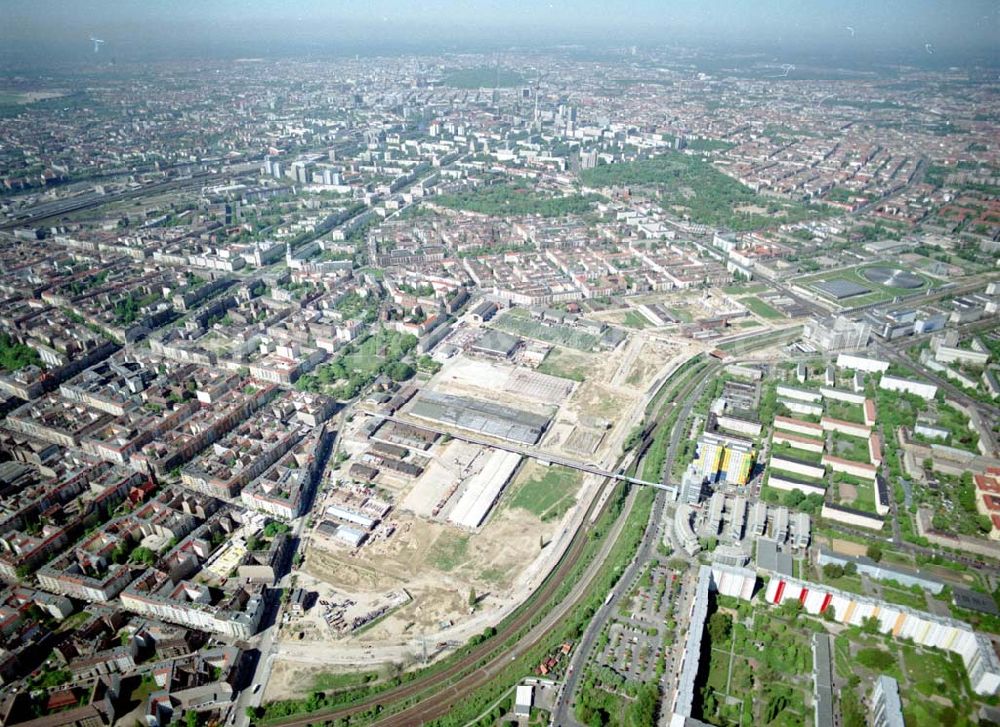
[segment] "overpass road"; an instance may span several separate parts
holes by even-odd
[[[531,447],[519,445],[501,440],[489,439],[462,432],[458,432],[425,423],[390,415],[371,414],[376,418],[439,434],[470,443],[519,454],[523,456],[558,465],[590,474],[638,485],[646,486],[665,491],[672,495],[676,495],[676,487],[668,484],[647,481],[626,475],[620,470],[616,472],[607,471],[591,463],[583,463],[578,460],[547,452],[540,451]]]

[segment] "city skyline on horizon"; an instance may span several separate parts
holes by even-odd
[[[531,6],[515,6],[490,0],[433,0],[416,5],[386,0],[359,5],[304,2],[291,6],[266,0],[247,2],[225,0],[206,6],[186,1],[169,4],[139,4],[102,0],[85,4],[61,2],[7,7],[7,20],[0,32],[8,66],[88,59],[94,37],[105,41],[99,54],[124,60],[166,60],[185,57],[232,57],[252,53],[282,56],[490,49],[580,44],[593,48],[637,44],[645,46],[671,44],[772,52],[780,57],[822,52],[845,62],[956,63],[995,64],[998,59],[994,40],[1000,27],[1000,5],[983,0],[950,4],[926,0],[872,4],[860,2],[805,4],[788,0],[767,0],[757,3],[723,0],[705,6],[692,0],[612,2],[554,0]]]

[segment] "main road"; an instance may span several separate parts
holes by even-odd
[[[252,675],[232,707],[228,724],[238,727],[248,727],[247,707],[259,707],[263,698],[264,688],[268,682],[276,655],[274,640],[279,629],[282,609],[280,599],[273,597],[291,586],[291,573],[289,569],[281,578],[272,590],[272,596],[262,621],[265,625],[264,629],[254,637],[257,645],[257,659]],[[309,515],[302,515],[292,523],[291,537],[292,549],[288,556],[290,560],[294,560],[294,554],[302,547],[301,541]],[[331,420],[327,426],[333,429],[335,438],[327,452],[327,460],[333,458],[341,440],[340,436],[346,415],[346,411],[341,411],[335,420]],[[320,482],[316,482],[304,509],[309,512]],[[320,472],[325,468],[325,463],[321,463]]]
[[[628,592],[656,551],[663,527],[666,498],[664,493],[658,491],[653,510],[638,551],[613,591],[610,601],[605,602],[594,616],[573,652],[565,681],[559,693],[553,713],[554,725],[577,725],[571,710],[574,695],[578,687],[594,644],[609,620],[617,612],[620,601]],[[685,394],[684,403],[674,424],[663,471],[668,480],[671,474],[680,440],[685,431],[688,418],[694,405],[712,374],[718,371],[720,364],[713,364],[700,373],[689,385]]]

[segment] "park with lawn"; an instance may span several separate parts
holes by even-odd
[[[417,338],[410,334],[402,334],[380,326],[370,334],[343,347],[332,362],[317,367],[314,371],[299,378],[296,383],[297,390],[325,394],[335,399],[343,401],[352,399],[373,382],[382,373],[397,382],[411,378],[415,372],[414,367],[402,361],[417,345]]]
[[[582,214],[590,211],[594,203],[598,199],[596,195],[582,195],[574,194],[563,196],[543,193],[533,188],[512,183],[501,183],[434,197],[434,204],[451,209],[467,211],[485,215],[504,217],[537,215],[543,217],[561,217],[573,214]]]
[[[735,600],[719,597],[717,603],[710,605],[710,611],[702,641],[702,649],[693,716],[707,723],[724,727],[759,724],[785,726],[811,724],[813,712],[810,701],[812,682],[812,654],[808,631],[797,627],[794,615],[789,616],[781,609],[754,608],[744,602],[733,608],[725,605]]]
[[[799,202],[763,196],[723,172],[711,162],[699,156],[673,152],[660,156],[624,163],[602,165],[582,172],[579,178],[584,186],[595,189],[613,186],[626,186],[650,191],[659,196],[663,209],[696,223],[743,231],[817,218],[829,214],[829,209],[820,205],[807,205]]]
[[[865,708],[856,704],[869,695],[875,680],[883,673],[897,679],[904,720],[907,725],[950,725],[956,727],[975,724],[972,717],[978,706],[971,690],[965,669],[958,655],[893,639],[889,637],[865,632],[864,627],[850,627],[834,638],[834,661],[836,677],[846,683],[838,696],[843,727],[862,727],[868,723]]]

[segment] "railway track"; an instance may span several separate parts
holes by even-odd
[[[378,725],[419,725],[447,714],[459,698],[487,685],[495,675],[509,664],[508,652],[498,656],[489,663],[450,687],[402,711],[374,723]],[[513,657],[532,648],[549,636],[549,632],[590,593],[590,584],[603,564],[604,557],[596,557],[573,593],[558,604],[542,623],[515,647]],[[705,369],[683,381],[672,398],[685,399],[691,396],[701,383],[720,368],[722,364],[711,364]],[[634,496],[630,498],[616,524],[616,531],[607,538],[606,546],[613,546],[630,514]],[[637,451],[641,454],[634,459],[634,464],[638,467],[660,424],[652,428]],[[657,516],[662,510],[662,494],[656,496],[661,499],[660,508],[654,506],[650,516]],[[663,407],[658,414],[657,422],[667,408]],[[678,419],[672,426],[683,426],[683,422]],[[582,527],[578,534],[585,531]]]
[[[417,678],[413,682],[393,688],[355,704],[336,709],[264,722],[267,725],[290,727],[337,719],[366,711],[381,704],[397,703],[418,695],[440,684],[449,682],[474,668],[476,664],[489,656],[500,644],[513,637],[532,621],[539,611],[555,594],[583,554],[590,528],[580,528],[556,566],[531,599],[532,606],[521,610],[507,623],[480,649],[473,650],[466,656],[438,672]],[[392,715],[392,719],[398,719],[411,710],[432,700],[437,700],[465,692],[464,681],[470,676],[481,674],[488,665],[484,665],[460,681],[439,689],[435,695],[403,712]],[[500,657],[496,657],[489,663],[495,663]],[[404,721],[396,724],[411,724]]]
[[[377,720],[373,724],[416,725],[446,715],[461,698],[486,685],[514,659],[547,638],[567,614],[589,595],[590,584],[601,569],[608,552],[617,540],[631,512],[635,497],[633,490],[602,548],[572,591],[555,605],[549,613],[510,649],[497,651],[499,646],[528,626],[556,593],[584,553],[590,530],[590,525],[581,525],[563,556],[524,609],[519,612],[483,645],[448,667],[345,707],[263,722],[270,727],[300,727],[351,716],[380,706],[402,702],[434,689],[433,693],[409,707]],[[715,363],[680,382],[672,398],[685,398],[705,378],[720,368],[721,364]],[[637,465],[651,444],[658,426],[646,427],[640,445],[620,460],[619,467]],[[582,523],[588,523],[598,502],[603,510],[609,498],[596,498]],[[670,410],[664,403],[655,414],[656,423]],[[605,486],[615,487],[617,482],[609,481]],[[489,661],[477,667],[485,658]]]

